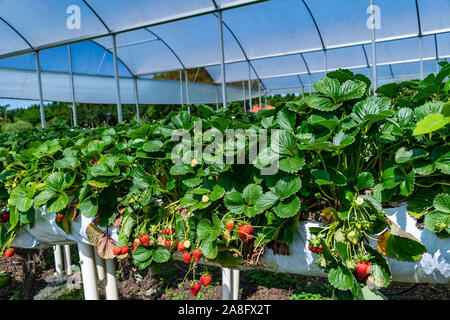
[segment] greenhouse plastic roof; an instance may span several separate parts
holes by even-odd
[[[344,68],[372,77],[372,62],[371,31],[367,26],[370,13],[368,0],[188,0],[108,0],[0,0],[0,67],[31,70],[35,68],[32,52],[40,50],[41,69],[48,72],[68,72],[67,44],[72,44],[72,53],[75,73],[90,75],[86,81],[110,81],[103,77],[113,75],[111,34],[116,34],[119,74],[123,77],[137,76],[143,79],[155,73],[205,67],[215,82],[220,83],[220,52],[218,18],[218,10],[222,10],[226,72],[226,83],[247,81],[250,75],[252,80],[259,80],[263,90],[270,93],[302,92],[310,89],[310,85],[325,75],[327,71]],[[378,84],[421,77],[420,62],[422,57],[422,74],[437,72],[437,61],[450,58],[450,0],[374,0],[380,24],[375,31]],[[79,9],[80,29],[69,29],[66,23],[71,21],[74,7]],[[2,97],[13,95],[2,87],[0,93]],[[176,88],[174,82],[166,90]],[[30,73],[16,73],[21,75],[28,77]],[[81,76],[74,91],[80,86]],[[1,78],[7,73],[1,71]],[[215,87],[211,86],[215,97]]]

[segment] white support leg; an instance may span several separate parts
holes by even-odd
[[[83,285],[85,300],[99,300],[96,282],[96,275],[94,255],[92,246],[82,243],[78,243],[78,249],[80,258],[80,262],[82,275]]]
[[[62,254],[61,245],[57,245],[53,246],[55,264],[55,268],[56,274],[60,274],[59,275],[63,274],[63,259]]]
[[[240,274],[240,270],[238,269],[233,269],[231,270],[232,276],[232,294],[231,299],[234,300],[238,300],[239,298],[239,288]]]
[[[71,265],[72,265],[71,258],[70,246],[68,245],[64,245],[64,251],[65,263],[65,267],[66,273],[68,276],[72,274],[72,270]]]
[[[95,263],[96,265],[97,277],[99,281],[103,281],[105,278],[105,266],[104,259],[101,258],[98,253],[96,249],[95,251],[95,248],[93,248],[94,254]]]
[[[222,300],[231,300],[232,298],[232,270],[228,268],[222,268]]]
[[[106,284],[105,288],[106,294],[106,300],[119,300],[118,290],[117,285],[115,274],[115,270],[114,261],[113,259],[107,259],[103,261],[105,261],[106,269]]]

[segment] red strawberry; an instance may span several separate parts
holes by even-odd
[[[178,252],[181,252],[185,250],[186,249],[184,243],[181,241],[179,241],[177,245],[177,248]]]
[[[56,214],[56,221],[61,222],[64,218],[64,214]]]
[[[192,255],[193,255],[196,262],[198,262],[203,255],[203,253],[197,248],[195,248],[192,253]]]
[[[211,275],[207,274],[209,273],[205,273],[200,276],[200,280],[203,286],[206,287],[210,284],[212,279]]]
[[[3,213],[1,216],[1,220],[6,223],[9,222],[10,217],[9,213]]]
[[[321,247],[317,247],[309,245],[308,247],[310,251],[311,251],[318,254],[322,252],[322,248]]]
[[[195,281],[196,282],[192,282],[190,286],[190,290],[191,292],[194,297],[197,296],[197,295],[201,288],[201,284],[199,282]]]
[[[5,257],[8,258],[12,257],[13,256],[15,252],[14,249],[10,249],[12,248],[8,249],[5,251]]]
[[[169,249],[170,249],[174,241],[175,243],[175,240],[173,239],[167,240],[169,239],[165,239],[164,242],[164,246]]]
[[[122,255],[127,253],[129,248],[126,246],[122,246],[121,249],[121,253]]]
[[[131,249],[131,253],[133,253],[137,246],[133,245]]]
[[[188,264],[189,264],[191,260],[192,256],[189,252],[184,252],[182,255],[182,257],[187,265]]]
[[[139,239],[142,244],[146,246],[150,243],[149,242],[150,239],[148,234],[145,234],[141,236],[140,237]]]
[[[235,225],[233,221],[232,220],[228,220],[225,224],[225,225],[229,232],[232,232],[234,228],[234,224]]]
[[[137,245],[138,247],[141,243],[140,239],[136,238],[135,237],[133,244],[133,246],[137,247]]]
[[[363,281],[370,273],[371,269],[371,263],[367,261],[358,261],[356,264],[357,277],[359,281]]]
[[[121,253],[121,247],[117,246],[116,245],[113,249],[113,254],[116,255],[122,254]]]
[[[249,239],[251,234],[253,231],[253,227],[250,225],[239,225],[238,230],[239,235],[244,242],[247,243]]]

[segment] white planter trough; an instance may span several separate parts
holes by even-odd
[[[92,220],[80,215],[71,223],[72,234],[68,235],[56,225],[54,213],[47,213],[44,209],[36,210],[36,220],[33,228],[25,227],[20,230],[11,246],[25,248],[46,248],[59,244],[63,245],[76,243],[79,247],[85,293],[86,299],[98,299],[98,294],[93,292],[96,287],[96,273],[101,278],[105,277],[107,282],[107,299],[114,300],[118,299],[116,279],[113,260],[105,260],[102,265],[97,257],[97,262],[86,235],[86,229]],[[416,283],[437,283],[446,284],[450,283],[450,238],[442,239],[425,229],[416,228],[416,221],[407,213],[406,203],[396,208],[388,208],[384,210],[391,221],[395,223],[422,242],[428,250],[419,261],[412,263],[387,258],[391,268],[393,281]],[[272,250],[267,248],[260,260],[260,268],[272,271],[310,276],[325,276],[327,275],[314,264],[315,254],[308,250],[309,228],[320,226],[320,222],[300,221],[294,241],[289,247],[290,256],[274,255]],[[223,300],[237,300],[239,287],[239,270],[223,268],[222,274],[223,282]],[[110,228],[110,234],[113,240],[118,244],[118,228]],[[181,260],[181,256],[175,254],[173,258]],[[240,271],[249,267],[239,267]],[[375,241],[371,240],[374,247],[376,247]],[[91,255],[87,249],[91,248]]]

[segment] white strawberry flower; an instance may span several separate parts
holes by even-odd
[[[358,197],[355,201],[356,204],[358,205],[362,205],[364,203],[364,199],[362,197]]]

